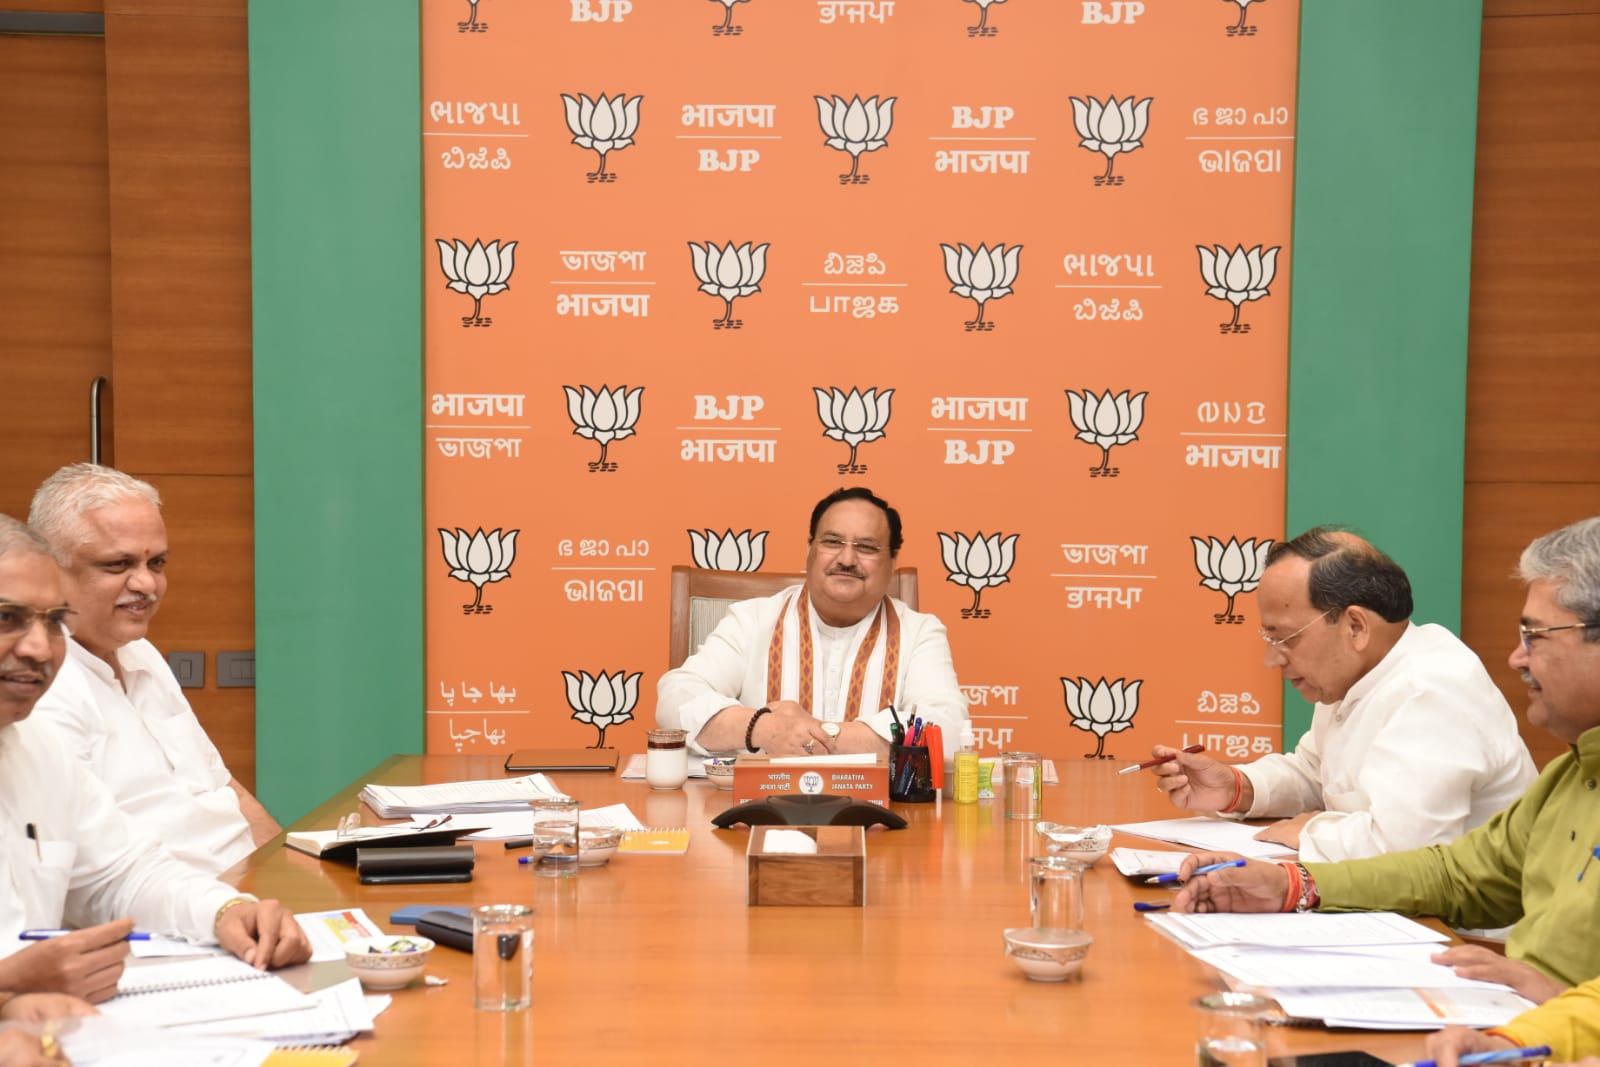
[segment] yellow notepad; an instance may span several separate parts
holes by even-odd
[[[688,848],[690,837],[688,828],[683,827],[649,828],[626,832],[618,850],[620,854],[684,854]]]
[[[358,1061],[359,1053],[355,1050],[343,1047],[302,1047],[298,1048],[279,1048],[270,1053],[262,1063],[262,1067],[348,1067]]]

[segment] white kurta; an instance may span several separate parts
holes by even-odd
[[[170,857],[157,846],[154,836],[140,830],[118,809],[107,790],[61,747],[56,731],[29,719],[0,730],[0,895],[0,957],[28,946],[16,937],[24,928],[82,927],[131,916],[139,928],[202,941],[212,941],[214,915],[237,891]]]
[[[53,685],[39,701],[31,717],[60,729],[70,752],[107,786],[121,808],[143,829],[155,835],[171,855],[214,875],[254,851],[254,842],[224,762],[197,719],[164,658],[148,640],[134,641],[117,651],[126,686],[120,685],[108,664],[69,639],[67,659]]]
[[[682,666],[666,673],[658,681],[657,720],[662,727],[688,730],[692,745],[701,728],[720,711],[731,706],[759,707],[780,697],[766,693],[768,654],[772,633],[796,586],[777,595],[735,603],[702,645]],[[956,679],[945,627],[935,616],[914,611],[896,599],[890,601],[901,623],[901,646],[894,705],[903,723],[910,708],[926,722],[940,725],[947,749],[952,752],[962,724],[968,719],[967,704]],[[818,622],[814,651],[818,666],[813,713],[820,719],[839,719],[859,631],[871,625],[871,614],[854,627],[832,628]],[[886,740],[894,718],[879,706],[869,706],[875,694],[871,687],[864,693],[859,718]]]
[[[1519,735],[1514,714],[1476,655],[1445,627],[1429,624],[1408,627],[1395,647],[1336,704],[1316,704],[1311,728],[1292,753],[1271,755],[1242,767],[1255,792],[1249,816],[1286,817],[1323,808],[1302,830],[1300,856],[1307,861],[1339,861],[1452,841],[1518,799],[1536,777],[1535,767]]]

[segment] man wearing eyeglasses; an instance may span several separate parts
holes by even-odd
[[[157,491],[147,483],[110,468],[84,463],[61,468],[39,487],[31,504],[30,523],[50,543],[75,612],[60,679],[36,709],[38,718],[59,728],[72,754],[106,785],[128,816],[154,831],[170,854],[212,875],[226,869],[279,832],[278,824],[232,774],[200,724],[163,656],[145,637],[167,591],[168,542]]]
[[[1277,666],[1300,694],[1316,704],[1311,728],[1292,753],[1274,754],[1240,767],[1158,745],[1152,754],[1172,759],[1156,768],[1158,784],[1179,807],[1282,819],[1255,836],[1297,849],[1305,860],[1337,861],[1447,842],[1480,825],[1519,796],[1535,777],[1535,768],[1517,729],[1514,713],[1474,653],[1442,625],[1413,625],[1410,580],[1393,560],[1353,533],[1319,526],[1272,548],[1256,594],[1268,666]]]
[[[66,628],[73,617],[56,564],[44,539],[18,521],[0,514],[0,990],[7,992],[57,992],[100,1001],[113,995],[128,952],[127,937],[137,921],[143,929],[217,943],[260,968],[301,962],[310,957],[310,946],[291,913],[275,901],[259,901],[170,857],[148,830],[124,816],[104,787],[64,750],[54,730],[28,717],[66,659]],[[60,928],[64,923],[82,928],[43,940],[19,940],[21,930]]]
[[[810,521],[805,583],[774,596],[736,603],[696,653],[658,682],[657,718],[662,727],[687,729],[692,744],[702,752],[761,751],[776,755],[831,753],[887,753],[896,709],[903,724],[913,715],[940,727],[949,747],[967,718],[967,704],[958,686],[944,624],[886,595],[903,538],[900,514],[866,488],[850,487],[831,493],[814,507]]]
[[[1519,571],[1528,586],[1518,639],[1509,660],[1529,688],[1528,720],[1567,743],[1571,750],[1551,762],[1522,796],[1483,825],[1448,844],[1341,863],[1274,864],[1258,862],[1190,880],[1174,902],[1174,909],[1192,911],[1272,911],[1316,908],[1392,910],[1436,916],[1457,927],[1497,927],[1513,923],[1503,958],[1475,946],[1455,947],[1434,958],[1466,977],[1501,981],[1540,1004],[1571,984],[1600,976],[1600,941],[1594,929],[1600,890],[1600,666],[1600,516],[1581,521],[1535,540],[1522,554]],[[1556,1004],[1546,1011],[1547,1032],[1566,1025]],[[1183,874],[1220,858],[1214,853],[1186,859]]]

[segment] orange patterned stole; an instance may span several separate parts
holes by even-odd
[[[815,665],[813,627],[807,591],[803,586],[794,598],[784,605],[769,644],[766,697],[768,703],[783,699],[793,699],[809,713],[821,718],[829,718],[814,707],[814,679]],[[869,628],[861,638],[853,663],[842,721],[854,721],[860,714],[867,676],[882,641],[881,680],[877,699],[869,704],[869,713],[894,704],[900,653],[900,619],[886,596],[878,607]],[[785,648],[792,616],[798,635],[797,693],[784,692]]]

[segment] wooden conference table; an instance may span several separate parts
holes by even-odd
[[[1029,924],[1027,859],[1039,851],[1033,823],[1005,819],[997,801],[972,806],[894,805],[912,823],[907,830],[868,832],[865,907],[747,907],[744,830],[716,830],[708,820],[731,804],[731,794],[701,780],[660,793],[612,774],[569,773],[550,776],[588,808],[624,801],[647,826],[689,826],[692,841],[685,855],[626,855],[567,880],[537,878],[498,842],[479,843],[472,883],[407,886],[361,886],[352,869],[269,843],[224,877],[303,912],[358,905],[385,928],[391,911],[410,904],[531,903],[537,908],[533,1007],[507,1015],[472,1009],[471,955],[441,946],[431,956],[429,973],[449,979],[445,987],[414,986],[396,994],[372,1036],[357,1042],[365,1065],[606,1062],[735,1064],[759,1054],[831,1053],[857,1063],[1017,1062],[1029,1053],[1052,1057],[1048,1062],[1192,1063],[1195,1025],[1189,1001],[1222,986],[1212,973],[1144,924],[1132,901],[1163,898],[1164,890],[1132,884],[1104,859],[1085,875],[1085,928],[1096,937],[1080,979],[1057,984],[1028,981],[1003,953],[1002,929]],[[1055,821],[1090,824],[1172,817],[1173,811],[1146,774],[1117,776],[1118,763],[1058,759],[1061,783],[1045,789],[1044,816]],[[359,807],[368,826],[378,821],[355,798],[367,781],[407,785],[504,776],[498,756],[398,756],[387,760],[296,824],[294,829],[328,829]],[[1421,1057],[1422,1035],[1273,1028],[1273,1054],[1362,1048],[1394,1061]],[[345,966],[309,965],[319,986]],[[1162,848],[1120,834],[1115,844]]]

